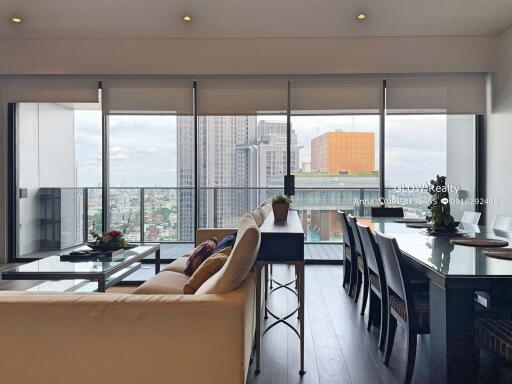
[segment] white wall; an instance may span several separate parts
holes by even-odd
[[[0,62],[0,74],[162,74],[191,75],[312,74],[377,73],[462,72],[489,72],[495,69],[496,36],[439,36],[435,37],[372,37],[316,38],[196,39],[0,39],[0,52],[8,52]]]
[[[494,215],[498,214],[512,216],[512,177],[511,173],[512,157],[512,26],[498,37],[497,70],[493,77],[489,80],[486,148],[487,154],[487,196],[498,201],[498,205],[489,205],[487,209],[487,223],[491,223]]]

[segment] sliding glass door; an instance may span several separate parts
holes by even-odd
[[[92,223],[96,223],[101,226],[101,163],[102,157],[101,142],[101,110],[99,104],[74,103],[18,103],[16,121],[16,137],[18,200],[18,228],[17,245],[19,257],[40,257],[83,242]]]

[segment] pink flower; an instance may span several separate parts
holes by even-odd
[[[113,236],[111,237],[116,237],[122,234],[122,232],[118,230],[113,230],[109,232],[108,235]]]

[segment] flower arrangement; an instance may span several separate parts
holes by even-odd
[[[90,246],[93,250],[110,251],[122,249],[126,249],[130,248],[130,246],[124,237],[126,227],[123,228],[123,230],[112,230],[108,232],[102,234],[96,231],[94,224],[90,232],[91,236],[94,238],[94,242],[91,242],[86,245]]]

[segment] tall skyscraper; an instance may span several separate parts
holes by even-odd
[[[327,132],[311,140],[311,170],[314,172],[325,172],[332,175],[342,173],[358,173],[375,171],[375,134],[372,132],[349,132],[338,131],[334,132]]]

